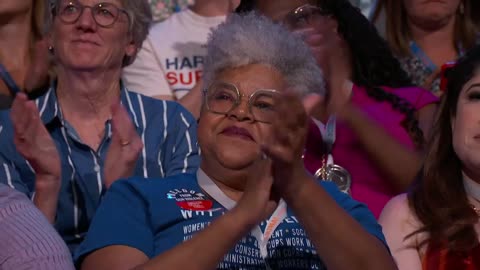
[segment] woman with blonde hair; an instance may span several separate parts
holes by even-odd
[[[405,0],[379,0],[372,19],[374,23],[381,18],[381,12],[385,12],[386,31],[385,36],[392,50],[401,62],[402,66],[412,79],[413,83],[430,90],[437,95],[441,95],[440,79],[441,67],[446,63],[454,60],[461,56],[478,42],[478,25],[475,21],[480,6],[471,0],[435,1]]]
[[[48,87],[49,79],[49,68],[50,64],[48,51],[48,47],[44,38],[44,24],[46,11],[45,6],[47,1],[23,1],[5,0],[0,3],[0,16],[2,19],[0,23],[0,109],[10,106],[12,98],[17,92],[25,92],[33,95],[37,95],[44,92]]]

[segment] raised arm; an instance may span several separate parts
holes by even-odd
[[[420,169],[423,157],[423,153],[418,150],[410,150],[395,139],[382,127],[357,107],[352,104],[346,104],[342,113],[342,120],[345,121],[356,135],[370,157],[386,175],[385,179],[389,179],[392,186],[401,192],[405,191],[412,182],[415,176]],[[428,134],[431,123],[431,112],[435,110],[436,105],[431,104],[419,112],[424,129],[424,134]]]
[[[390,269],[396,269],[395,265],[383,240],[381,229],[376,222],[372,214],[363,206],[353,201],[346,195],[341,194],[336,188],[323,189],[306,171],[301,157],[305,142],[305,136],[307,128],[307,116],[300,101],[294,95],[287,95],[280,103],[274,127],[274,136],[264,144],[265,150],[269,157],[273,160],[274,188],[286,201],[305,228],[319,255],[325,263],[328,269],[336,270],[345,269],[385,270]]]
[[[141,139],[136,130],[127,112],[123,106],[119,103],[112,106],[112,134],[111,143],[108,149],[104,165],[105,184],[107,189],[118,179],[125,178],[132,176],[135,166],[142,149],[144,146]]]
[[[11,116],[14,132],[14,143],[18,152],[25,158],[35,173],[35,195],[33,199],[34,203],[47,218],[49,222],[54,223],[57,209],[57,205],[61,184],[61,164],[59,154],[55,143],[46,129],[40,118],[38,110],[34,102],[28,100],[25,94],[19,93],[12,104]]]

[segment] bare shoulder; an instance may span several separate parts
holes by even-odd
[[[400,194],[393,198],[387,203],[382,212],[379,219],[380,224],[385,227],[395,227],[402,232],[412,232],[419,229],[421,225],[409,205],[408,198],[407,194]]]
[[[403,193],[392,198],[385,206],[381,214],[380,219],[381,220],[387,219],[392,217],[393,215],[397,219],[401,218],[405,218],[411,215],[411,212],[408,203],[408,198],[406,193]]]
[[[383,231],[391,248],[397,248],[418,247],[418,245],[426,235],[423,233],[416,233],[422,227],[422,223],[418,219],[414,212],[410,207],[407,194],[401,194],[391,199],[387,204],[380,215],[379,222],[382,225]]]

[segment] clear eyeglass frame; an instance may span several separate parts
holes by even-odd
[[[130,22],[130,16],[126,10],[118,7],[115,4],[111,3],[104,2],[96,4],[93,6],[82,5],[77,1],[69,1],[65,3],[63,2],[55,8],[55,15],[59,17],[62,22],[68,24],[73,24],[77,22],[87,8],[91,9],[91,14],[96,24],[101,27],[108,28],[112,27],[118,20],[121,13],[124,13]]]

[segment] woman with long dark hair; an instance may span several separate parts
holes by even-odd
[[[449,73],[449,83],[434,127],[421,177],[408,194],[400,195],[388,203],[383,212],[380,219],[390,247],[400,269],[414,270],[418,269],[431,270],[443,269],[466,270],[480,269],[479,221],[480,213],[480,69],[480,45],[465,55]]]
[[[387,45],[366,18],[346,0],[292,1],[278,1],[259,0],[252,2],[243,2],[239,9],[255,8],[267,16],[283,24],[303,38],[314,53],[317,62],[324,72],[329,90],[329,95],[322,106],[313,113],[315,125],[311,125],[305,156],[305,162],[308,169],[322,178],[339,179],[348,186],[348,172],[351,177],[350,191],[353,198],[365,203],[378,216],[386,202],[392,197],[406,190],[413,180],[420,167],[423,156],[424,137],[428,135],[431,120],[435,111],[437,99],[425,90],[411,86],[409,79],[389,50]],[[328,174],[328,167],[334,168],[333,174]],[[320,168],[327,168],[325,173]]]

